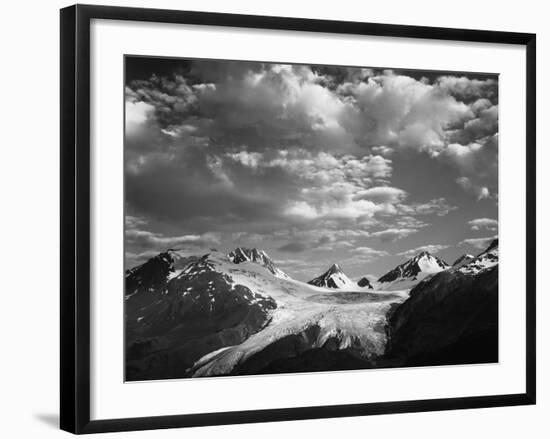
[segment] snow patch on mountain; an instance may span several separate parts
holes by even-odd
[[[454,269],[466,274],[472,274],[476,275],[498,264],[499,258],[498,239],[494,239],[491,243],[487,249],[474,258],[459,266],[453,267]]]
[[[464,254],[455,260],[455,261],[452,265],[452,267],[456,267],[460,265],[461,266],[466,264],[473,259],[474,259],[474,256],[470,254]]]

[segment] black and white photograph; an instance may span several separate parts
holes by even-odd
[[[544,3],[527,0],[521,3],[463,0],[453,7],[438,0],[363,2],[219,0],[155,1],[103,0],[81,3],[32,1],[6,3],[2,28],[3,52],[2,246],[3,290],[2,437],[47,439],[98,434],[103,438],[268,439],[367,437],[390,439],[519,439],[528,432],[548,431],[550,383],[545,374],[550,363],[550,319],[546,318],[550,277],[544,273],[550,262],[550,192],[548,112],[550,61],[550,29]]]
[[[498,74],[449,72],[388,68],[285,64],[243,61],[125,56],[125,376],[128,381],[484,363],[498,362]]]

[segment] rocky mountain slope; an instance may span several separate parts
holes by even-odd
[[[126,304],[131,304],[131,308],[138,308],[149,304],[158,299],[161,294],[166,291],[167,283],[175,277],[190,263],[198,259],[198,256],[188,254],[182,251],[170,249],[153,257],[144,263],[134,268],[127,270],[125,278],[125,294]]]
[[[260,329],[269,321],[269,311],[277,306],[274,300],[256,293],[245,286],[235,284],[230,276],[215,269],[215,259],[208,255],[190,263],[179,275],[168,281],[162,289],[157,292],[146,290],[127,298],[125,305],[126,323],[126,351],[127,359],[126,378],[130,380],[149,379],[152,375],[156,379],[182,376],[178,371],[190,366],[199,357],[224,346],[241,342]]]
[[[373,289],[373,287],[369,279],[365,276],[365,277],[360,278],[357,283],[359,287],[370,289]]]
[[[228,254],[229,260],[234,263],[237,264],[245,262],[253,262],[261,265],[268,269],[275,276],[286,279],[290,278],[288,275],[278,268],[277,268],[272,260],[265,251],[252,248],[239,247]]]
[[[450,364],[494,362],[498,361],[498,240],[494,240],[487,249],[476,257],[452,268],[441,272],[421,282],[411,290],[410,297],[395,310],[389,321],[388,329],[389,339],[386,356],[391,363],[408,366],[432,364]]]
[[[239,247],[228,254],[214,251],[201,255],[192,255],[175,249],[163,252],[141,265],[127,271],[125,301],[126,377],[128,381],[209,376],[351,369],[376,367],[488,362],[497,357],[498,277],[498,240],[473,259],[464,258],[452,267],[430,254],[422,253],[397,267],[372,284],[366,277],[357,284],[351,281],[336,264],[321,276],[307,283],[294,280],[281,271],[263,250]]]
[[[461,265],[463,265],[474,258],[474,256],[470,254],[464,254],[455,260],[455,261],[452,265],[452,267],[454,267],[460,264]]]
[[[378,282],[381,289],[390,290],[411,288],[427,276],[448,269],[449,265],[441,259],[424,251],[403,263],[379,278]]]
[[[227,255],[217,252],[212,252],[192,261],[176,275],[155,259],[159,273],[144,278],[142,269],[129,271],[126,278],[127,291],[125,304],[126,324],[126,380],[137,380],[262,373],[281,368],[307,369],[310,355],[321,358],[315,367],[325,370],[354,366],[371,367],[373,359],[383,355],[386,342],[386,316],[392,304],[404,301],[406,293],[375,293],[343,291],[311,285],[281,276],[261,257],[251,257],[252,254],[262,255],[261,251],[246,253],[244,258],[238,250]],[[127,290],[140,282],[139,291]]]
[[[498,264],[499,257],[498,246],[498,239],[494,239],[491,243],[486,250],[481,253],[477,256],[468,261],[466,261],[453,267],[453,269],[461,272],[467,274],[476,274],[488,268],[490,268]]]

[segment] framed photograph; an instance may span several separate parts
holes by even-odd
[[[534,34],[195,12],[76,5],[61,10],[61,428],[74,433],[86,433],[535,404],[535,38]]]

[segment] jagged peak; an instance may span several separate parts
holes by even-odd
[[[448,268],[450,266],[445,261],[436,256],[431,254],[427,251],[421,251],[415,256],[391,270],[377,280],[380,282],[391,282],[400,279],[409,278],[416,280],[419,273],[434,273]]]
[[[417,261],[425,257],[430,258],[434,258],[439,259],[434,255],[427,251],[422,251],[420,252],[408,260],[411,261]]]
[[[227,254],[227,258],[232,262],[236,264],[247,262],[253,262],[264,266],[273,274],[278,277],[285,278],[289,278],[289,276],[281,270],[276,267],[274,262],[264,250],[256,248],[240,247],[234,248],[234,250]]]
[[[465,261],[467,261],[472,259],[475,257],[472,255],[467,253],[462,255],[454,261],[452,265],[453,267]]]
[[[437,256],[427,251],[422,251],[417,254],[406,261],[397,267],[405,267],[417,264],[424,259],[435,261],[438,265],[442,266],[449,267],[449,264],[445,261]]]
[[[473,275],[483,272],[489,269],[493,269],[493,267],[498,265],[499,260],[498,239],[493,239],[486,250],[485,250],[475,257],[463,263],[456,265],[455,269],[463,273]]]
[[[493,250],[493,249],[498,247],[498,238],[496,238],[489,244],[488,248],[485,251],[487,252]]]
[[[328,272],[342,272],[342,270],[338,263],[333,263],[329,269]]]
[[[351,286],[354,284],[343,271],[337,263],[333,263],[330,267],[326,272],[312,280],[308,282],[309,284],[322,287],[337,288],[341,288]]]
[[[262,258],[272,259],[269,256],[264,250],[252,247],[247,247],[239,246],[229,253],[228,255],[230,259],[235,257],[239,255],[247,259]]]

